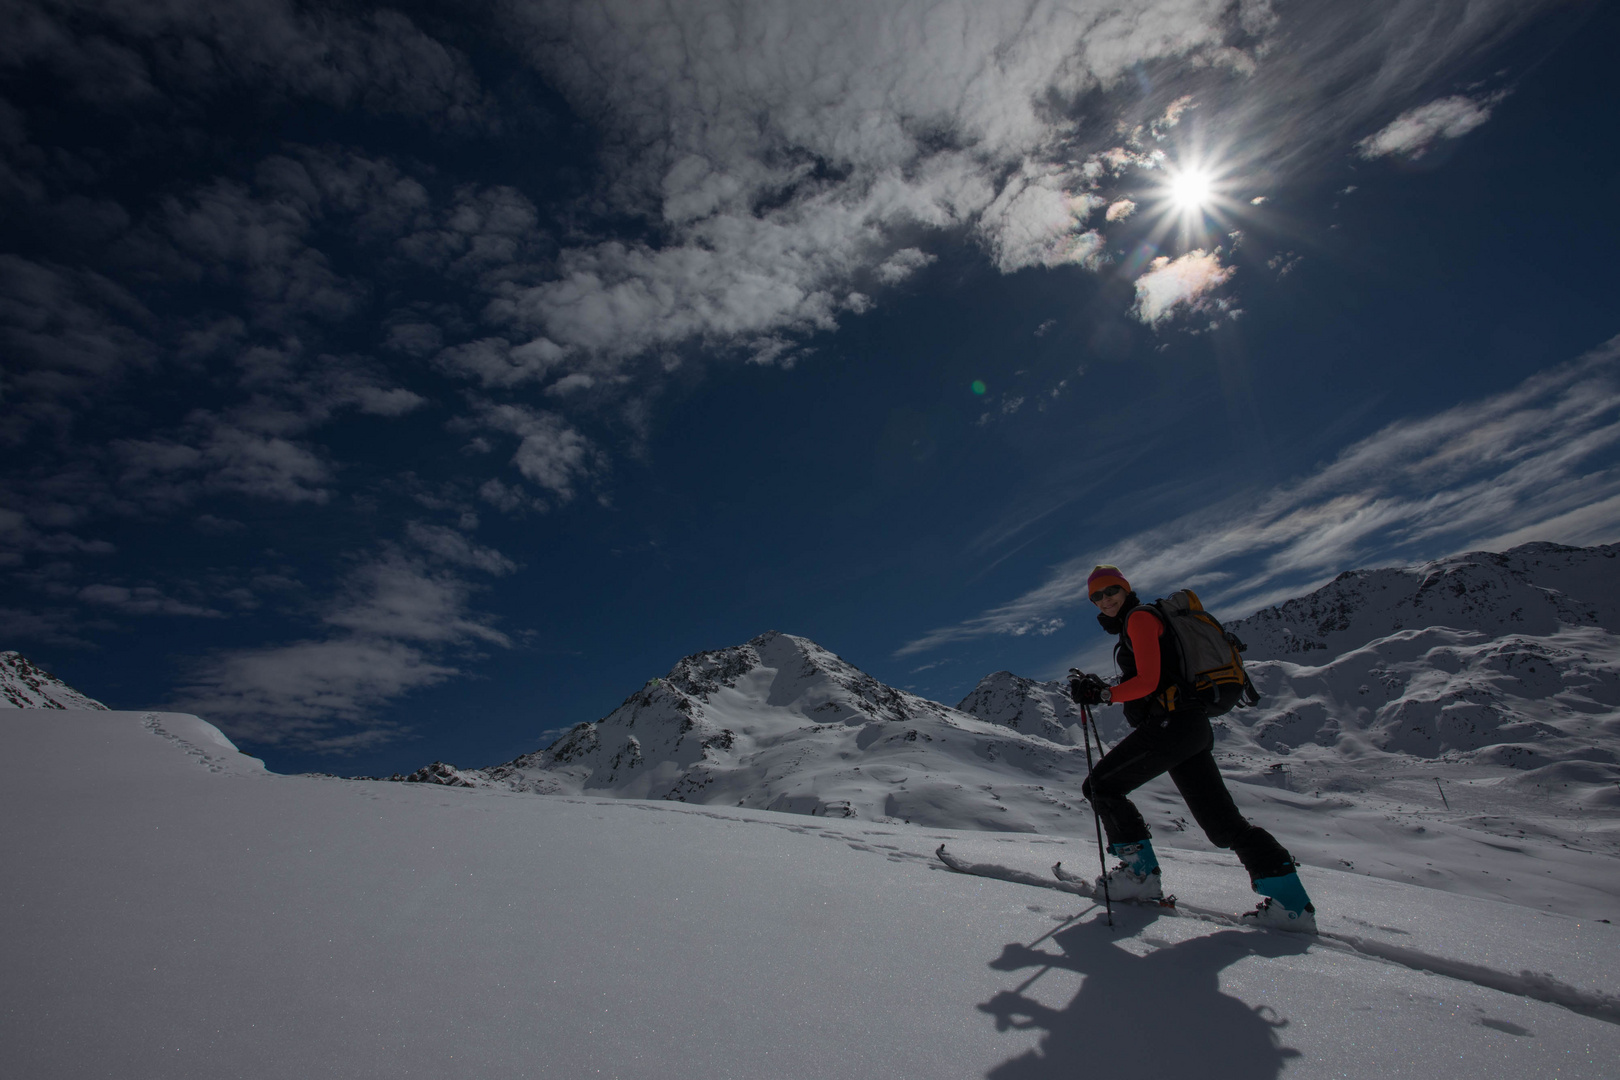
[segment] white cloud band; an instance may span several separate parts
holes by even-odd
[[[1397,421],[1347,449],[1320,471],[1268,492],[1244,494],[1106,545],[1062,564],[1040,586],[975,618],[930,632],[902,647],[897,655],[911,655],[955,641],[995,634],[1014,634],[1085,601],[1087,575],[1097,562],[1122,566],[1134,584],[1161,593],[1204,582],[1211,601],[1232,617],[1307,590],[1334,573],[1377,561],[1432,558],[1460,550],[1542,540],[1583,544],[1613,541],[1620,530],[1620,337],[1578,360],[1536,375],[1511,390],[1422,418]]]

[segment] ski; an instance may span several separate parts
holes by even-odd
[[[942,843],[934,854],[945,867],[955,872],[1072,893],[1101,903],[1103,898],[1093,883],[1064,872],[1055,878],[1049,878],[993,863],[969,863],[950,854]],[[1175,897],[1168,897],[1161,900],[1115,900],[1116,903],[1126,903],[1162,910],[1175,911]]]
[[[952,855],[941,843],[934,856],[948,869],[954,872],[1071,893],[1101,903],[1104,899],[1094,882],[1063,869],[1061,862],[1054,864],[1050,878],[995,863],[971,863]],[[1241,929],[1276,931],[1320,939],[1338,939],[1353,948],[1364,947],[1360,939],[1318,930],[1314,925],[1295,927],[1259,922],[1240,913],[1231,913],[1201,906],[1180,904],[1174,895],[1159,900],[1114,898],[1114,903],[1122,903]]]

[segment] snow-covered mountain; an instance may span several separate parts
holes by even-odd
[[[1004,831],[1076,831],[1089,820],[1089,810],[1076,794],[1086,765],[1077,748],[1002,722],[993,722],[887,686],[807,639],[771,631],[741,646],[697,654],[680,661],[666,676],[647,683],[605,719],[578,725],[549,748],[488,769],[461,770],[436,762],[411,778],[455,785],[496,785],[519,791],[598,794],[780,810],[819,816],[853,817]]]
[[[1581,808],[1620,806],[1620,549],[1531,544],[1502,554],[1470,553],[1414,567],[1350,571],[1313,593],[1230,624],[1249,644],[1249,668],[1265,699],[1259,708],[1235,711],[1219,722],[1218,754],[1232,779],[1266,785],[1309,783],[1313,790],[1367,790],[1373,777],[1444,763],[1507,767],[1511,772],[1465,774],[1529,791],[1562,790]],[[1060,681],[1041,682],[1001,670],[986,677],[953,709],[885,685],[807,639],[772,632],[741,646],[688,656],[599,722],[580,724],[552,746],[490,769],[461,769],[436,761],[408,779],[455,785],[493,784],[521,791],[582,792],[777,809],[810,814],[912,820],[959,828],[1054,829],[1085,825],[1074,796],[1084,764],[1077,748],[1079,713]],[[1110,744],[1126,732],[1118,709],[1102,709],[1097,718]]]
[[[1081,745],[1081,711],[1070,697],[1066,681],[1035,681],[1008,671],[998,671],[985,677],[955,708],[984,720],[1041,737],[1063,745]],[[1105,738],[1111,742],[1122,736],[1127,729],[1118,710],[1098,710],[1094,715]]]
[[[1620,713],[1620,545],[1580,549],[1538,542],[1502,554],[1469,553],[1414,567],[1348,572],[1306,597],[1264,610],[1230,627],[1250,645],[1248,666],[1265,699],[1259,709],[1231,717],[1259,748],[1283,755],[1306,745],[1336,749],[1343,758],[1379,751],[1430,759],[1504,765],[1534,772],[1529,782],[1595,782],[1594,805],[1620,806]]]
[[[0,655],[0,708],[41,708],[83,710],[106,710],[107,706],[81,693],[37,666],[16,651],[2,651]]]
[[[1347,571],[1311,594],[1260,611],[1229,626],[1250,646],[1247,659],[1298,658],[1307,662],[1336,657],[1393,634],[1439,626],[1488,634],[1549,635],[1564,627],[1600,626],[1612,633],[1620,630],[1620,544],[1583,548],[1533,542],[1502,553],[1471,552],[1415,566]]]

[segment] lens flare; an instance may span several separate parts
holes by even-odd
[[[984,395],[987,390],[986,384],[980,380],[975,380],[970,384],[970,388],[973,394],[980,396]]]

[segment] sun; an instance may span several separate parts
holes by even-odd
[[[1214,194],[1212,177],[1207,171],[1197,168],[1189,168],[1173,175],[1168,186],[1170,200],[1184,212],[1195,212],[1203,209],[1213,201]]]
[[[1188,249],[1220,242],[1218,236],[1237,231],[1251,208],[1248,202],[1235,196],[1250,184],[1242,157],[1234,156],[1233,147],[1192,145],[1181,148],[1179,153],[1153,153],[1150,157],[1145,195],[1153,207],[1150,243],[1160,244],[1172,235]]]

